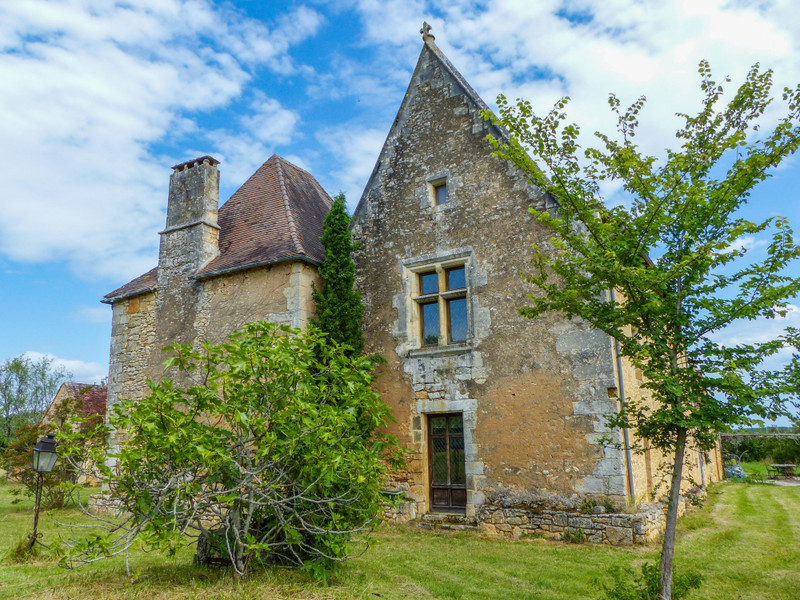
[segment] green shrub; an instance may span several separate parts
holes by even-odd
[[[180,344],[170,349],[177,354],[166,361],[166,367],[179,369],[188,385],[182,388],[168,379],[150,383],[151,394],[142,400],[120,402],[109,421],[117,430],[127,432],[127,439],[116,456],[116,469],[102,464],[110,491],[130,520],[110,536],[77,544],[64,562],[89,561],[101,555],[125,552],[137,537],[148,547],[173,555],[183,546],[197,542],[204,550],[201,562],[222,560],[240,574],[263,562],[301,566],[319,575],[349,556],[348,544],[354,532],[368,530],[379,521],[387,458],[396,457],[394,438],[377,431],[390,420],[389,409],[372,389],[374,360],[354,355],[313,328],[307,332],[262,322],[249,324],[222,346],[205,344],[201,352]]]
[[[596,582],[602,593],[600,600],[659,600],[660,584],[659,586],[660,572],[657,563],[644,563],[641,567],[641,575],[636,574],[633,569],[616,567],[610,569],[608,573],[611,579],[610,583],[600,581]],[[687,597],[693,589],[699,588],[703,580],[703,576],[696,573],[687,573],[683,574],[673,573],[672,594],[672,600],[680,600]]]

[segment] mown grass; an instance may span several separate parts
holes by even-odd
[[[233,598],[333,600],[374,599],[531,599],[564,600],[598,598],[596,579],[604,580],[609,569],[614,566],[638,568],[642,561],[655,559],[656,548],[624,548],[558,543],[538,539],[508,540],[467,533],[436,533],[404,527],[379,529],[368,552],[344,566],[341,573],[324,584],[294,570],[274,569],[237,580],[226,569],[204,569],[193,566],[191,548],[170,559],[138,550],[131,555],[131,569],[138,574],[134,583],[127,581],[123,559],[117,558],[69,571],[61,569],[46,556],[27,564],[0,563],[0,598],[102,599],[107,598],[170,600],[195,598],[228,600]],[[692,598],[714,600],[771,598],[777,600],[798,598],[800,574],[796,568],[800,554],[800,488],[728,483],[715,487],[707,504],[682,519],[676,561],[677,569],[700,571],[707,579]],[[0,485],[0,557],[31,529],[32,502],[10,505],[10,483]],[[45,543],[59,533],[50,517],[41,520]],[[58,511],[59,520],[80,520],[74,510]]]
[[[767,479],[767,468],[766,463],[760,462],[743,462],[742,465],[743,469],[748,476],[755,476]]]

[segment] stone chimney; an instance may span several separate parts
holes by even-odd
[[[193,277],[204,266],[219,254],[219,227],[217,223],[219,186],[218,161],[209,155],[174,166],[170,180],[166,227],[160,234],[159,264],[157,274],[156,319],[157,339],[194,345],[196,338],[196,314],[202,286]],[[153,368],[159,373],[163,357],[159,353],[153,353]]]
[[[161,233],[161,240],[159,258],[159,267],[168,270],[177,268],[189,277],[219,254],[218,241],[219,227],[217,223],[219,196],[219,173],[217,167],[219,161],[209,156],[205,156],[174,166],[170,180],[166,227]]]

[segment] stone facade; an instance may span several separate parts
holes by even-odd
[[[650,540],[664,523],[661,511],[648,505],[632,515],[621,510],[664,493],[662,457],[646,448],[635,454],[630,436],[607,426],[607,418],[619,411],[619,396],[646,398],[640,373],[616,356],[612,339],[584,323],[550,314],[531,321],[518,315],[531,290],[521,281],[532,244],[547,247],[551,233],[532,218],[527,209],[556,210],[555,204],[511,165],[493,157],[486,135],[505,136],[483,118],[484,103],[427,35],[410,85],[353,218],[352,233],[360,245],[354,256],[364,304],[365,352],[382,354],[386,360],[375,386],[397,420],[389,429],[409,451],[406,471],[394,475],[388,486],[387,518],[400,522],[438,511],[454,513],[488,531],[516,535],[583,536],[590,541],[624,544]],[[220,342],[248,321],[267,320],[304,328],[313,313],[311,288],[324,253],[319,243],[322,219],[331,201],[310,175],[274,156],[218,211],[217,161],[205,157],[175,167],[157,268],[106,296],[113,307],[109,403],[146,394],[146,379],[161,377],[162,347],[172,343]],[[696,451],[688,453],[686,489],[721,478],[719,455],[706,465]],[[613,514],[582,514],[580,508],[588,499],[613,507]]]
[[[605,499],[619,508],[651,496],[658,476],[654,459],[627,452],[623,432],[607,428],[606,418],[619,410],[619,387],[636,377],[623,363],[620,375],[611,338],[581,322],[550,315],[533,320],[522,318],[517,311],[531,291],[521,280],[531,244],[547,245],[550,233],[531,217],[527,208],[555,210],[554,204],[513,166],[491,156],[487,133],[502,138],[505,134],[482,118],[486,106],[440,51],[428,35],[397,116],[354,215],[353,235],[361,244],[355,256],[365,308],[365,352],[381,353],[387,360],[376,386],[398,421],[390,429],[410,451],[406,471],[390,482],[415,508],[403,507],[405,516],[439,510],[459,512],[500,532],[516,518],[527,528],[563,532],[577,516],[570,516],[584,498]],[[658,518],[603,515],[584,528],[592,540],[613,542],[648,538]],[[463,481],[443,485],[450,500],[434,499],[434,470],[438,452],[463,465]],[[437,416],[455,419],[458,429],[453,448],[434,450],[434,443],[451,444],[433,433]],[[465,324],[454,322],[448,299],[458,296],[466,301]],[[497,499],[512,496],[533,500],[538,509],[507,508]],[[465,283],[455,291],[447,287],[447,272],[463,268]],[[466,335],[450,335],[450,328],[466,326]],[[424,325],[435,317],[439,322],[438,339],[435,325]],[[707,468],[704,482],[718,478]],[[632,383],[626,395],[642,393]],[[450,475],[460,467],[448,461]]]
[[[292,203],[317,206],[316,214],[324,216],[331,201],[309,175],[277,157],[270,159],[231,199],[239,201],[229,208],[217,209],[219,177],[216,159],[204,157],[175,167],[171,179],[165,230],[160,233],[161,239],[158,267],[105,297],[113,308],[108,394],[110,407],[123,398],[141,398],[148,392],[147,379],[158,380],[163,376],[164,347],[175,342],[198,346],[201,342],[223,343],[232,332],[249,322],[265,320],[298,328],[305,328],[313,314],[312,285],[320,283],[317,267],[323,257],[320,245],[295,248],[279,228],[272,243],[233,226],[222,229],[219,224],[228,213],[234,212],[243,221],[275,211],[300,211]],[[306,226],[309,238],[322,235],[322,217],[304,223],[301,215],[293,219],[300,240]],[[282,181],[290,176],[306,186],[299,189]],[[221,270],[208,269],[215,260],[224,262]],[[267,255],[253,253],[262,246],[270,246]],[[277,186],[275,193],[269,192],[269,183]],[[114,446],[121,440],[116,435],[111,438]],[[263,196],[275,196],[271,205]]]

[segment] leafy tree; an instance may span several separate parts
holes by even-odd
[[[315,324],[334,341],[350,347],[347,353],[358,356],[363,348],[362,326],[363,308],[360,294],[355,288],[355,267],[351,256],[356,247],[349,230],[350,218],[347,212],[344,194],[339,194],[335,198],[330,210],[324,221],[322,241],[326,250],[326,258],[319,271],[322,279],[322,291],[313,290],[313,298],[315,302],[317,318]]]
[[[254,563],[269,561],[323,571],[347,557],[351,534],[371,528],[379,515],[386,454],[391,455],[395,440],[387,435],[362,436],[362,419],[371,418],[373,429],[384,424],[390,412],[371,388],[374,362],[364,357],[348,357],[342,347],[325,339],[319,331],[301,331],[264,322],[249,324],[222,346],[205,345],[200,353],[183,344],[171,347],[176,354],[165,362],[194,378],[192,386],[180,390],[168,379],[150,384],[151,394],[143,400],[122,402],[110,422],[118,430],[126,430],[127,439],[116,458],[116,470],[101,465],[113,498],[128,518],[122,525],[108,521],[106,534],[75,543],[65,561],[74,565],[123,552],[139,537],[146,546],[174,554],[179,547],[198,541],[198,556],[206,562],[223,561],[241,575]]]
[[[789,380],[797,375],[797,364],[777,372],[759,371],[764,359],[790,343],[797,344],[796,331],[769,342],[721,344],[715,335],[736,320],[784,315],[788,302],[800,289],[800,278],[786,269],[800,253],[785,218],[773,217],[754,223],[740,216],[753,188],[800,145],[800,87],[784,90],[787,111],[771,132],[758,131],[759,122],[771,100],[772,73],[754,66],[727,105],[706,61],[699,64],[703,100],[697,115],[680,114],[682,125],[675,134],[680,146],[661,159],[642,153],[635,142],[643,96],[624,111],[613,94],[608,103],[618,119],[616,137],[597,133],[599,148],[580,148],[578,126],[565,123],[565,97],[544,118],[534,114],[529,102],[519,101],[513,107],[502,95],[498,101],[501,119],[494,119],[510,132],[509,142],[492,138],[497,156],[511,161],[526,173],[529,179],[557,201],[558,209],[530,212],[553,232],[552,238],[534,248],[532,272],[527,279],[537,290],[521,313],[530,319],[552,310],[587,322],[618,340],[622,355],[644,372],[651,400],[630,399],[609,426],[627,427],[672,457],[668,514],[660,568],[661,599],[670,599],[676,522],[685,448],[692,440],[704,451],[712,447],[718,434],[734,425],[751,423],[754,417],[773,418],[782,413],[783,394],[796,393]],[[746,260],[740,238],[770,232],[771,238],[764,261]],[[619,182],[626,195],[626,205],[609,206],[603,201],[601,182]]]
[[[24,354],[5,361],[0,367],[0,438],[3,446],[7,446],[13,439],[15,430],[23,424],[34,424],[40,419],[61,384],[71,375],[60,367],[54,367],[52,358],[44,357],[37,361],[33,361]]]

